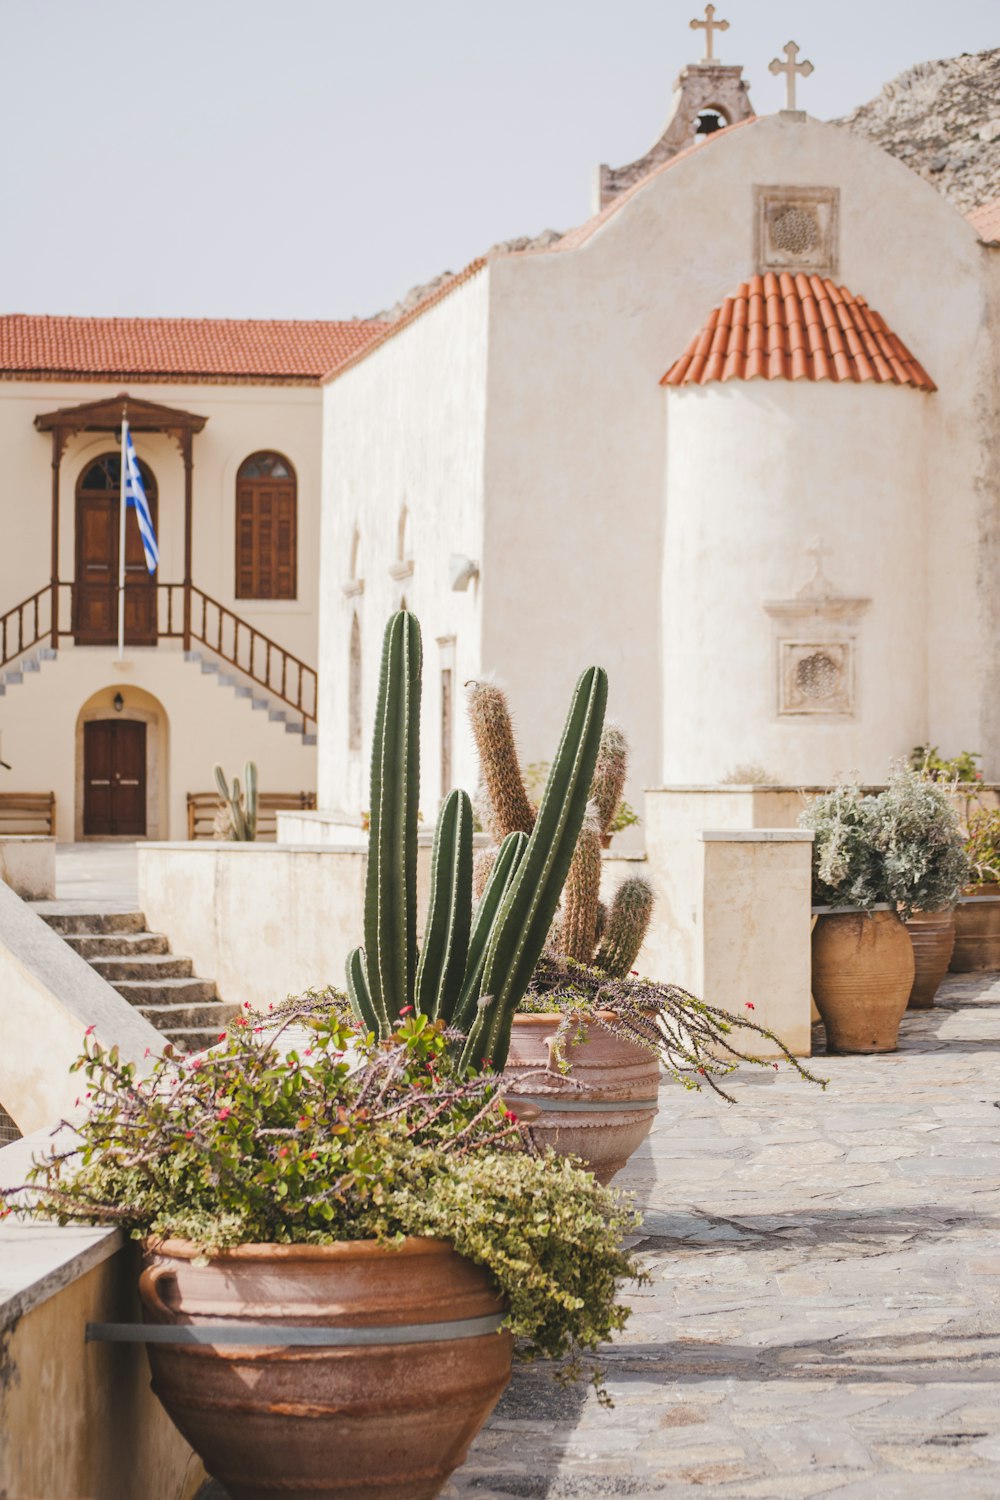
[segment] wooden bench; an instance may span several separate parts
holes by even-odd
[[[314,810],[316,806],[316,793],[302,791],[297,793],[260,793],[258,801],[258,815],[257,840],[275,841],[277,834],[276,816],[279,811]],[[214,835],[215,819],[221,800],[216,792],[187,793],[188,840],[212,839]]]
[[[4,792],[0,794],[0,835],[39,835],[53,837],[55,828],[55,810],[56,800],[54,792],[40,793],[26,793]]]

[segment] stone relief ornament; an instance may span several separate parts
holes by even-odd
[[[823,557],[831,551],[820,540],[806,550],[814,559],[813,574],[791,599],[765,602],[764,608],[775,624],[777,698],[776,710],[779,717],[845,718],[856,716],[856,681],[857,627],[871,599],[848,597],[835,588],[823,570]]]
[[[788,271],[834,277],[838,274],[839,246],[839,189],[832,188],[781,186],[756,186],[754,190],[755,262],[759,273]]]

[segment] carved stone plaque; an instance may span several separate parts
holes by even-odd
[[[813,642],[782,640],[780,646],[779,711],[780,715],[851,715],[854,709],[854,643],[850,640],[827,640]]]
[[[801,271],[824,276],[837,276],[839,254],[839,189],[831,188],[757,185],[754,190],[755,208],[755,261],[759,272]]]

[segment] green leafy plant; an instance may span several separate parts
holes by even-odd
[[[653,907],[653,889],[641,875],[622,881],[607,908],[600,899],[601,849],[617,828],[639,821],[622,796],[628,769],[628,744],[621,730],[611,724],[604,728],[590,788],[590,807],[580,830],[563,891],[559,916],[549,937],[552,950],[585,965],[595,964],[619,976],[629,973],[647,933]],[[494,850],[481,851],[476,867],[476,887],[483,888],[501,841],[516,832],[530,833],[535,819],[534,791],[545,765],[535,761],[522,773],[507,695],[496,683],[475,681],[469,684],[468,712],[480,759],[485,800],[484,819],[495,842]]]
[[[880,904],[888,904],[906,919],[916,911],[938,911],[955,904],[969,873],[957,811],[944,786],[907,767],[899,764],[892,769],[886,789],[878,795],[863,794],[857,786],[841,786],[812,800],[800,817],[800,825],[814,830],[813,865],[813,897],[816,904],[834,907],[848,906],[870,911]]]
[[[430,899],[422,951],[418,952],[416,936],[416,866],[419,783],[419,727],[422,651],[419,623],[409,611],[400,611],[390,619],[385,634],[373,740],[368,867],[364,919],[365,947],[354,949],[347,963],[348,993],[356,1015],[376,1037],[389,1038],[399,1015],[413,1012],[448,1024],[466,1036],[461,1065],[502,1068],[508,1052],[513,1017],[546,940],[587,809],[588,791],[598,758],[607,692],[607,677],[599,667],[586,670],[578,682],[559,747],[531,830],[514,831],[505,839],[473,917],[472,805],[465,791],[452,791],[442,804],[433,843]]]
[[[1000,809],[974,808],[968,814],[965,850],[968,861],[970,877],[977,883],[1000,883]]]
[[[709,1005],[678,986],[651,981],[636,974],[617,979],[595,967],[587,967],[561,957],[546,954],[539,963],[529,991],[521,1007],[522,1011],[560,1014],[553,1050],[561,1058],[565,1044],[593,1025],[656,1055],[671,1078],[690,1089],[700,1089],[704,1084],[730,1102],[736,1102],[717,1081],[745,1063],[771,1068],[778,1064],[744,1049],[736,1033],[744,1032],[770,1043],[802,1078],[826,1087],[826,1083],[799,1062],[775,1033],[753,1019],[754,1002],[744,1002],[745,1015],[738,1018],[728,1012]]]
[[[66,1223],[114,1224],[138,1238],[187,1237],[208,1252],[244,1243],[322,1243],[375,1238],[389,1245],[407,1235],[436,1235],[485,1268],[510,1308],[506,1324],[522,1342],[521,1357],[572,1358],[608,1339],[627,1319],[615,1288],[638,1269],[619,1242],[638,1222],[627,1203],[566,1159],[534,1153],[522,1128],[498,1098],[498,1077],[459,1071],[444,1023],[414,1014],[380,1044],[359,1034],[325,995],[285,1005],[279,1022],[246,1017],[211,1052],[186,1059],[159,1058],[148,1077],[91,1038],[75,1067],[84,1074],[89,1112],[75,1145],[36,1162],[29,1188],[3,1190],[8,1205]],[[290,1027],[306,1041],[285,1052]]]
[[[242,789],[238,778],[234,777],[231,787],[221,765],[214,765],[214,774],[221,800],[220,812],[225,815],[225,823],[220,835],[239,841],[255,841],[258,815],[258,773],[256,763],[248,760],[244,769],[244,785]]]
[[[920,745],[911,750],[910,765],[913,770],[933,780],[967,783],[982,781],[982,773],[976,763],[982,758],[980,752],[963,751],[948,760],[940,756],[937,746]]]

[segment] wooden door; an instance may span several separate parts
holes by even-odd
[[[85,835],[143,837],[146,833],[146,725],[140,722],[118,719],[88,721],[84,726],[84,807],[83,830]]]
[[[120,509],[120,454],[109,454],[96,461],[82,476],[77,491],[76,528],[76,572],[74,634],[78,644],[107,645],[117,642],[118,578]],[[155,577],[148,573],[135,511],[129,510],[126,517],[125,642],[136,646],[157,643]],[[150,471],[140,463],[154,527],[157,527],[156,483]]]

